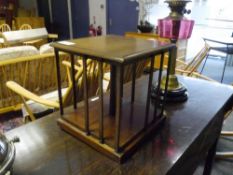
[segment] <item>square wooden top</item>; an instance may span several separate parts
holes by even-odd
[[[164,43],[154,40],[153,41],[149,40],[130,38],[125,37],[121,36],[107,35],[109,36],[91,37],[71,40],[69,41],[52,43],[51,46],[53,46],[55,49],[75,54],[85,55],[90,57],[101,58],[107,62],[112,62],[123,63],[132,61],[141,57],[145,57],[153,55],[162,51],[163,50],[167,51],[169,49],[176,46],[168,43]]]

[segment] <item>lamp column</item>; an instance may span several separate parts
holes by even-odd
[[[184,17],[184,14],[187,13],[189,14],[191,11],[185,9],[186,4],[192,1],[188,0],[167,0],[164,2],[168,3],[169,7],[171,10],[169,16],[163,19],[159,19],[158,24],[158,30],[160,37],[165,38],[169,38],[172,43],[176,43],[178,39],[186,39],[190,38],[192,31],[194,23],[194,21],[193,20],[189,20]],[[172,50],[171,60],[170,71],[168,87],[168,91],[166,100],[168,101],[175,102],[179,102],[186,101],[188,97],[187,96],[187,90],[183,84],[179,82],[177,77],[175,74],[176,63],[177,53],[177,49]],[[162,79],[161,89],[162,94],[165,88],[165,84],[166,76]]]

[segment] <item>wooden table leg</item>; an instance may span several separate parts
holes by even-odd
[[[211,173],[213,163],[216,152],[216,149],[218,140],[217,138],[214,144],[213,144],[208,152],[205,164],[203,175],[210,175]]]
[[[77,98],[76,92],[77,88],[76,90],[75,74],[75,72],[74,65],[75,67],[74,59],[74,55],[72,54],[70,55],[71,59],[71,67],[72,77],[73,91],[73,103],[74,109],[77,109],[77,102],[76,98]]]
[[[60,114],[62,115],[64,114],[63,109],[62,95],[61,88],[61,81],[60,68],[59,55],[59,51],[57,50],[55,50],[56,67],[57,78],[58,92],[59,101],[60,109]]]
[[[116,109],[115,111],[116,105],[116,67],[115,65],[111,65],[110,81],[110,98],[109,113],[110,115],[115,116],[115,115]]]
[[[116,88],[116,102],[115,100],[116,105],[115,128],[115,151],[118,152],[120,151],[120,139],[121,123],[121,118],[122,102],[122,72],[123,74],[122,68],[121,66],[117,66],[116,74],[116,78],[117,82],[116,83],[117,87]]]

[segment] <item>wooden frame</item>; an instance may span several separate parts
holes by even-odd
[[[152,134],[152,132],[160,126],[165,119],[163,114],[164,106],[164,101],[160,102],[160,95],[158,90],[158,98],[154,101],[158,101],[159,105],[154,105],[154,109],[150,108],[151,104],[150,94],[152,85],[153,75],[153,68],[155,55],[164,55],[167,51],[169,54],[169,65],[170,67],[171,53],[176,48],[172,43],[161,47],[158,43],[158,48],[148,41],[137,40],[114,36],[105,36],[107,37],[87,38],[71,41],[72,44],[68,46],[62,43],[53,43],[52,45],[55,49],[57,70],[58,90],[60,106],[60,111],[61,117],[58,121],[58,123],[62,129],[73,135],[97,150],[116,161],[120,163],[124,162],[147,137]],[[83,102],[77,105],[78,109],[74,103],[74,111],[65,112],[63,108],[61,89],[60,76],[59,53],[60,51],[82,57],[83,62],[84,98]],[[147,92],[147,95],[136,99],[134,97],[136,85],[136,65],[139,61],[148,59],[146,58],[150,58],[150,73]],[[95,71],[99,73],[99,95],[96,100],[88,99],[88,87],[86,75],[86,64],[87,58],[97,61],[100,69]],[[105,63],[110,64],[111,69],[110,94],[103,94],[102,85],[101,81],[103,80],[101,64]],[[125,67],[132,64],[132,92],[129,94],[129,89],[125,90],[123,87],[123,75],[125,71]],[[127,125],[131,122],[124,121],[130,117],[129,116],[135,117],[135,120],[143,120],[143,125],[137,128],[132,129]],[[129,48],[125,51],[126,56],[118,56],[115,42],[119,42],[116,44],[123,44],[125,48],[121,49]],[[167,75],[163,99],[165,100],[167,91],[169,74],[169,69],[167,69]],[[144,50],[140,53],[136,51],[139,47],[134,49],[136,44],[135,40],[138,45],[143,45],[145,52]],[[159,76],[157,81],[160,85],[163,68],[162,64],[160,65]],[[136,114],[127,115],[126,111],[132,108],[137,108],[137,112],[133,109],[131,112]],[[135,113],[143,111],[140,116]],[[127,103],[127,99],[131,99],[131,101]],[[100,110],[95,109],[98,105]],[[109,48],[112,52],[107,52]],[[161,57],[163,63],[164,56]],[[93,45],[94,49],[90,49]],[[127,126],[123,126],[124,122]],[[98,41],[98,45],[96,48],[96,45]],[[74,65],[70,67],[73,69]]]

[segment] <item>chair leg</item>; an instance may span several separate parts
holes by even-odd
[[[201,75],[203,71],[208,58],[209,54],[210,53],[208,53],[203,64],[202,68],[200,72]]]
[[[214,157],[219,158],[233,158],[233,151],[229,152],[225,151],[226,152],[216,152],[216,156]],[[221,136],[233,136],[233,131],[222,131],[221,134]]]
[[[224,77],[226,66],[228,59],[228,55],[226,55],[226,56],[223,69],[221,80],[221,84],[222,82]]]
[[[233,152],[216,152],[216,156],[214,157],[219,158],[233,158]]]
[[[29,115],[29,117],[31,120],[32,121],[36,120],[36,118],[31,110],[27,104],[25,99],[23,99],[25,98],[21,96],[21,98],[25,107],[25,108]]]
[[[221,134],[221,136],[233,136],[233,131],[222,131]]]

